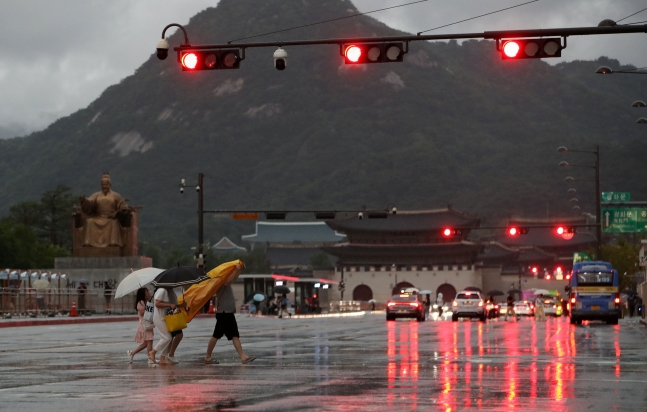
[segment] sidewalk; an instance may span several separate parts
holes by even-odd
[[[137,321],[139,316],[135,315],[94,315],[92,316],[83,316],[73,317],[61,316],[50,318],[26,318],[4,319],[0,319],[0,328],[31,326],[41,326],[62,325],[73,324],[114,322]],[[196,315],[195,318],[210,318],[216,315],[206,313]]]

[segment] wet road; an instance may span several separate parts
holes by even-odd
[[[242,366],[230,342],[220,340],[214,353],[221,365],[204,365],[201,360],[214,324],[213,319],[196,319],[189,325],[176,356],[182,363],[171,367],[148,367],[144,355],[138,355],[132,365],[127,364],[126,350],[134,348],[135,322],[9,328],[0,332],[0,410],[22,411],[53,410],[75,411],[152,410],[160,411],[267,410],[499,410],[506,409],[554,411],[569,410],[647,410],[647,396],[645,392],[647,361],[647,329],[636,321],[623,319],[618,327],[599,324],[572,327],[565,318],[538,323],[531,319],[523,319],[518,322],[493,321],[486,324],[475,322],[385,322],[383,314],[369,314],[360,317],[305,319],[238,318],[243,346],[247,353],[260,357],[255,362]]]

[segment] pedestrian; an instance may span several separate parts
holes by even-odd
[[[38,315],[45,310],[45,293],[44,289],[36,289],[37,312]]]
[[[437,295],[436,304],[438,308],[438,319],[442,320],[442,316],[444,303],[444,299],[443,294],[442,292],[438,292]]]
[[[430,295],[425,295],[424,301],[423,302],[424,308],[425,320],[428,320],[429,318],[430,307],[431,307]]]
[[[86,300],[87,288],[84,282],[81,282],[78,288],[77,289],[78,303],[78,307],[79,311],[84,311],[86,308]]]
[[[151,298],[150,292],[147,288],[143,287],[138,289],[136,296],[135,308],[138,313],[139,321],[137,330],[134,341],[141,344],[134,350],[127,350],[129,361],[132,364],[134,355],[146,348],[148,353],[152,351],[154,336],[154,329],[146,330],[143,325],[143,321],[147,303]],[[154,364],[149,357],[148,364]]]
[[[515,301],[514,297],[512,293],[510,293],[507,298],[507,308],[504,320],[507,321],[509,315],[513,317],[516,321],[516,319],[514,311],[514,301]]]
[[[288,312],[288,307],[289,301],[287,298],[286,294],[282,294],[280,298],[279,297],[280,305],[279,318],[283,318],[283,313],[287,313],[291,318],[291,314],[292,313]]]
[[[111,314],[112,309],[111,302],[112,296],[112,292],[113,290],[111,285],[110,282],[106,281],[104,283],[104,296],[105,300],[106,308],[105,314]]]
[[[218,340],[225,336],[232,342],[243,364],[249,363],[257,358],[254,356],[248,356],[244,353],[239,337],[239,333],[235,316],[236,307],[232,286],[226,283],[218,290],[217,295],[216,323],[213,334],[209,341],[206,354],[204,360],[205,364],[216,364],[220,363],[216,359],[212,358],[212,352],[216,345]]]
[[[634,314],[636,306],[636,296],[632,294],[627,300],[628,305],[629,309],[629,316],[633,318]]]
[[[546,320],[545,315],[544,304],[543,300],[544,300],[543,294],[542,296],[541,294],[536,297],[535,302],[535,320],[541,321],[545,321]]]
[[[155,304],[154,323],[160,335],[160,339],[153,349],[147,354],[152,363],[158,363],[156,359],[156,354],[160,351],[160,365],[167,365],[180,363],[174,358],[175,350],[184,336],[182,331],[168,332],[165,321],[166,311],[169,307],[172,310],[179,306],[185,305],[177,305],[177,297],[172,288],[168,288],[160,287],[155,290],[154,295]]]

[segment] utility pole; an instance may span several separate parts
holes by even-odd
[[[198,221],[199,231],[198,235],[199,239],[198,246],[197,267],[204,269],[205,268],[203,248],[204,241],[203,237],[204,233],[203,222],[203,213],[204,207],[203,203],[204,197],[204,173],[199,173],[197,190],[198,192]]]
[[[598,261],[602,260],[601,243],[602,230],[601,227],[601,205],[600,178],[600,164],[599,149],[599,145],[596,145],[595,155],[596,155],[595,167],[596,179],[596,197],[595,201],[596,209],[596,226],[597,248],[597,254],[596,258]]]

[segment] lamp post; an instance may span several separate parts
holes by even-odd
[[[568,149],[562,145],[556,151],[563,153],[570,152],[594,154],[596,157],[594,166],[572,165],[567,162],[563,161],[558,165],[566,168],[571,167],[593,168],[595,171],[595,186],[596,184],[595,193],[596,227],[597,248],[596,249],[597,259],[602,260],[601,247],[601,238],[602,234],[601,227],[601,203],[600,180],[600,169],[599,146],[596,145],[596,149],[593,151],[577,150]],[[575,179],[567,177],[565,181],[575,181]]]
[[[198,194],[198,245],[196,255],[198,269],[199,268],[205,269],[205,266],[203,248],[204,241],[203,238],[203,217],[204,213],[203,196],[204,188],[203,184],[204,180],[204,173],[199,173],[198,177],[198,181],[197,185],[188,184],[187,186],[185,179],[181,179],[180,188],[180,193],[183,194],[184,192],[184,188],[188,186],[194,186]]]

